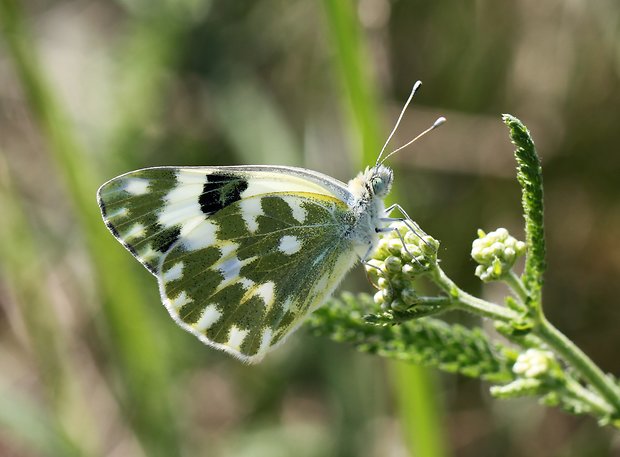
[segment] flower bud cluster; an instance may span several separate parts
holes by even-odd
[[[494,386],[490,389],[493,396],[500,398],[516,398],[525,396],[542,395],[546,395],[544,400],[548,405],[553,400],[549,393],[550,383],[561,381],[563,376],[560,366],[553,353],[545,350],[530,348],[521,353],[513,365],[512,370],[517,376],[515,380],[506,385],[500,386]]]
[[[437,262],[436,253],[440,242],[427,235],[417,235],[403,221],[390,224],[391,231],[387,232],[382,236],[372,257],[367,263],[366,268],[370,280],[381,289],[374,296],[375,302],[387,310],[403,311],[418,303],[418,296],[412,285],[412,279],[426,272]]]
[[[526,246],[524,242],[516,240],[505,228],[500,228],[487,234],[480,230],[478,232],[479,238],[473,241],[471,255],[478,264],[475,273],[481,280],[487,282],[500,279],[510,271],[519,257],[525,254]]]
[[[554,365],[555,361],[554,355],[550,352],[537,349],[528,349],[519,355],[513,366],[513,372],[518,375],[525,378],[537,378],[549,372],[550,368]]]

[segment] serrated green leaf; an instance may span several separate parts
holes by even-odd
[[[375,305],[369,295],[361,294],[354,298],[349,294],[344,294],[341,300],[333,299],[324,307],[316,311],[307,324],[316,335],[328,336],[336,341],[351,344],[361,351],[422,365],[434,367],[446,371],[497,382],[506,382],[515,379],[511,369],[512,360],[503,355],[510,350],[499,343],[490,341],[480,329],[469,329],[459,325],[450,325],[437,319],[425,318],[406,322],[400,325],[390,325],[380,326],[367,323],[362,316]]]

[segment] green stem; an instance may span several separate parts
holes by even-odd
[[[446,441],[443,436],[440,400],[437,395],[428,395],[428,392],[433,392],[438,383],[437,374],[424,367],[404,362],[396,362],[391,366],[395,384],[397,388],[395,392],[401,417],[401,426],[404,433],[404,437],[413,456],[425,456],[444,457],[448,455]]]
[[[609,377],[578,347],[574,343],[551,324],[543,315],[534,329],[534,333],[579,373],[587,383],[591,385],[609,404],[613,406],[616,412],[620,412],[620,390],[610,377]]]
[[[528,293],[522,281],[514,272],[515,271],[510,270],[506,276],[502,278],[503,280],[509,287],[517,297],[522,304],[527,303]]]
[[[604,399],[611,405],[615,411],[620,411],[620,388],[578,347],[568,338],[553,326],[544,316],[540,314],[533,332],[557,354],[579,373],[582,378]],[[437,266],[432,273],[435,283],[452,297],[455,307],[492,319],[510,323],[518,320],[518,315],[514,311],[496,304],[477,298],[463,291]]]
[[[458,287],[445,273],[437,264],[431,272],[431,274],[435,283],[450,296],[455,307],[460,309],[492,319],[507,322],[515,321],[519,318],[518,314],[511,310],[500,305],[483,300],[469,294]]]
[[[603,418],[613,414],[614,410],[613,406],[606,402],[598,395],[592,392],[583,386],[573,378],[567,376],[566,381],[566,388],[575,398],[589,405],[593,413],[599,417]]]

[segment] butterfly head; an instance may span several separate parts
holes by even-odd
[[[393,171],[388,167],[380,164],[376,166],[367,168],[356,177],[349,182],[348,187],[357,200],[364,201],[371,200],[377,198],[382,200],[390,191],[393,180]]]
[[[384,198],[390,191],[393,180],[393,171],[389,168],[383,165],[380,165],[367,169],[365,173],[369,175],[368,182],[371,195],[381,198]]]

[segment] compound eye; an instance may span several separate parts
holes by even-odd
[[[371,184],[373,191],[374,194],[380,194],[384,191],[385,187],[385,183],[381,177],[373,177],[371,180]]]

